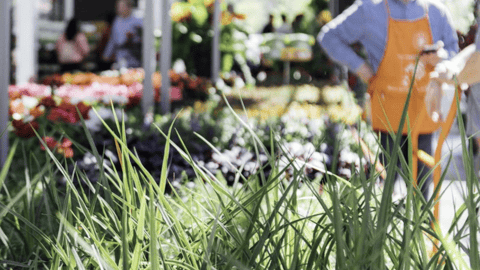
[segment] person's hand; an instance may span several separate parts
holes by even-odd
[[[426,88],[425,105],[428,114],[433,121],[436,122],[440,121],[442,119],[441,110],[441,101],[443,93],[442,88],[442,84],[445,83],[454,84],[454,78],[458,73],[458,69],[455,64],[448,60],[444,60],[437,64],[434,71],[430,73],[430,81]]]
[[[459,72],[459,70],[454,63],[448,60],[444,60],[439,63],[435,66],[435,70],[430,74],[430,78],[431,80],[435,80],[441,83],[445,83],[454,84],[454,78]]]
[[[374,75],[374,73],[372,69],[365,63],[363,63],[355,72],[363,82],[368,83]]]
[[[445,59],[448,58],[448,52],[442,47],[444,47],[444,43],[442,41],[438,41],[437,43],[432,46],[433,45],[427,45],[423,48],[424,50],[421,55],[419,60],[426,64],[434,67],[440,62]],[[434,49],[433,52],[429,50]]]

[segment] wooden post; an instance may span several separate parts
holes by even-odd
[[[160,62],[160,69],[162,77],[161,84],[161,113],[164,114],[169,113],[171,109],[170,98],[170,84],[169,71],[171,66],[172,40],[172,25],[170,13],[171,5],[170,0],[163,0],[162,15],[162,36]]]
[[[8,139],[9,135],[7,129],[9,122],[9,99],[8,90],[10,82],[10,14],[11,0],[2,0],[0,3],[0,35],[1,39],[0,52],[0,124],[0,134],[4,133],[0,138],[0,168],[4,165],[8,155]]]
[[[220,0],[215,0],[214,8],[213,23],[213,30],[214,32],[212,48],[212,56],[211,75],[212,82],[215,86],[215,84],[219,77],[220,69],[220,59],[221,55],[220,50],[220,25],[221,13]]]
[[[153,113],[154,100],[154,96],[152,80],[152,76],[155,70],[156,63],[155,59],[154,42],[153,27],[154,29],[154,7],[153,0],[145,0],[145,11],[143,27],[142,44],[143,54],[142,52],[143,60],[143,66],[145,75],[143,87],[142,108],[143,115],[145,116],[149,113]]]

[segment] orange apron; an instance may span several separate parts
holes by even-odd
[[[397,132],[408,93],[409,88],[415,67],[415,60],[424,45],[433,44],[433,40],[429,23],[428,14],[428,10],[425,8],[425,16],[414,21],[396,20],[392,18],[390,12],[387,1],[385,0],[388,17],[388,29],[387,42],[385,52],[376,74],[370,81],[368,92],[371,97],[371,106],[372,126],[374,130],[386,132],[392,131]],[[412,91],[408,112],[408,116],[410,120],[410,129],[413,130],[422,109],[426,111],[424,103],[425,90],[429,82],[429,73],[433,71],[433,66],[428,66],[421,62],[419,62]],[[419,132],[421,134],[425,134],[432,133],[439,128],[439,123],[435,123],[428,117],[423,119]],[[408,134],[408,126],[406,122],[402,134]]]

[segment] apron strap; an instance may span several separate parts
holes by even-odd
[[[418,0],[416,0],[422,3],[420,3],[424,10],[425,13],[424,17],[425,15],[428,19],[428,3],[426,1]],[[388,4],[388,0],[384,0],[385,4],[388,17],[389,18],[391,18],[391,14],[390,9]]]
[[[385,4],[388,17],[389,19],[391,16],[390,11],[388,3],[388,0],[384,0]]]

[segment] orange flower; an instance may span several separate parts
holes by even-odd
[[[57,150],[57,153],[61,154],[66,158],[72,158],[74,154],[72,147],[71,149],[72,143],[68,138],[64,138],[59,146]]]
[[[67,158],[72,158],[74,155],[73,149],[71,148],[68,148],[64,149],[59,149],[58,153],[63,154],[64,157]]]
[[[25,113],[25,107],[23,103],[22,103],[20,99],[16,99],[18,100],[12,100],[10,103],[10,114],[12,115],[16,113],[22,115],[22,117]]]
[[[44,107],[37,106],[37,107],[31,109],[30,111],[30,115],[31,115],[35,118],[42,116],[44,113]]]
[[[230,12],[226,11],[223,11],[222,14],[221,21],[222,25],[227,25],[231,23],[232,23],[233,17],[233,16]]]
[[[21,91],[15,90],[11,91],[9,91],[9,99],[12,100],[18,99],[21,98],[22,94],[19,92]]]
[[[246,15],[244,14],[239,14],[235,13],[233,14],[235,18],[240,20],[244,20],[246,19]]]
[[[157,73],[154,73],[152,79],[152,83],[155,89],[156,89],[161,87],[161,74],[159,72],[155,72]]]

